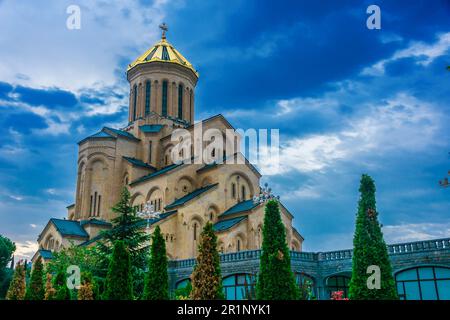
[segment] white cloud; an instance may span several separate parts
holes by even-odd
[[[158,25],[165,15],[163,6],[166,1],[158,1],[152,4],[143,4],[139,1],[96,1],[82,0],[77,2],[81,9],[81,30],[70,30],[66,28],[67,13],[66,8],[73,3],[69,1],[51,1],[46,3],[44,11],[41,3],[34,1],[19,1],[7,0],[0,3],[0,29],[5,30],[0,40],[0,79],[12,83],[18,83],[33,87],[56,87],[68,89],[75,92],[84,87],[106,86],[114,84],[117,80],[117,69],[121,58],[126,57],[130,62],[155,42],[159,36]]]
[[[365,75],[371,75],[376,76],[383,75],[385,70],[385,66],[387,63],[395,61],[399,59],[406,58],[414,57],[420,59],[416,62],[422,66],[426,66],[433,62],[436,58],[443,55],[447,52],[450,47],[450,32],[449,32],[438,35],[438,40],[431,44],[427,44],[423,42],[413,42],[406,48],[398,51],[393,54],[390,58],[382,60],[367,68],[363,69],[362,74]]]
[[[30,260],[31,258],[34,254],[39,248],[38,243],[35,241],[26,241],[22,242],[15,242],[16,248],[16,250],[14,254],[16,258],[16,262],[17,261],[21,259],[26,259]]]
[[[282,199],[304,199],[316,199],[321,197],[321,194],[317,187],[309,186],[311,185],[306,185],[296,190],[282,195]]]
[[[387,243],[399,243],[404,242],[426,240],[450,237],[450,223],[417,223],[413,224],[409,224],[389,225],[383,227],[383,232],[385,239]]]
[[[336,132],[295,138],[285,141],[280,141],[281,147],[278,165],[269,159],[262,161],[261,171],[265,175],[271,175],[284,174],[291,171],[296,171],[304,173],[324,170],[340,161],[359,161],[370,158],[374,151],[378,155],[406,151],[418,152],[432,145],[444,143],[436,137],[444,125],[444,115],[433,105],[420,100],[406,93],[399,93],[381,104],[365,106],[368,112],[361,116],[354,117],[346,121],[344,128]]]
[[[37,225],[35,224],[30,224],[30,227],[34,228],[33,229],[37,227]]]
[[[10,198],[17,201],[21,201],[23,200],[23,196],[17,195],[9,195]]]

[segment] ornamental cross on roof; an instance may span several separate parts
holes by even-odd
[[[166,39],[166,32],[168,31],[168,27],[166,23],[164,21],[163,23],[159,25],[159,27],[162,31],[162,35],[161,37],[162,39]]]

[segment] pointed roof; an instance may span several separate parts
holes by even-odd
[[[86,141],[92,139],[115,139],[119,136],[126,138],[133,141],[141,141],[132,134],[126,131],[118,129],[116,129],[108,127],[103,127],[102,130],[79,141],[78,144],[81,144]]]
[[[225,220],[222,220],[216,223],[215,223],[213,227],[214,231],[219,232],[227,230],[235,226],[244,220],[248,218],[247,216],[243,216],[239,217]]]
[[[77,237],[88,238],[89,236],[85,230],[82,227],[78,221],[70,220],[65,220],[61,219],[51,218],[50,220],[55,226],[59,233],[63,236],[73,236]]]
[[[245,212],[251,210],[259,205],[260,204],[255,204],[252,199],[248,200],[239,202],[235,205],[224,212],[220,215],[220,217],[224,217],[232,215],[238,213]]]
[[[182,205],[191,200],[199,196],[205,192],[218,185],[218,183],[214,184],[211,184],[201,188],[197,189],[190,193],[176,200],[170,204],[165,207],[166,210],[169,209]]]
[[[131,70],[133,68],[138,65],[143,64],[155,62],[174,63],[185,67],[189,69],[198,77],[199,75],[190,62],[165,39],[165,37],[155,44],[143,54],[140,56],[133,62],[129,65],[127,71]]]

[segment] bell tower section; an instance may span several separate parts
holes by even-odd
[[[127,75],[127,79],[130,85],[129,110],[129,115],[128,119],[130,124],[140,119],[144,119],[155,114],[173,120],[177,120],[189,124],[194,123],[194,115],[195,87],[199,77],[198,73],[183,55],[174,48],[166,39],[167,25],[164,23],[160,25],[162,32],[161,40],[155,44],[128,66]]]

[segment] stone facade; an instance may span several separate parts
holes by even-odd
[[[219,240],[219,249],[222,253],[259,249],[262,241],[263,205],[253,205],[253,197],[260,192],[260,172],[246,160],[239,150],[240,137],[230,123],[220,114],[194,124],[194,97],[198,74],[189,62],[164,38],[128,66],[127,77],[130,87],[129,123],[126,127],[119,129],[105,127],[78,143],[77,180],[75,203],[67,208],[67,222],[59,221],[60,228],[53,227],[53,222],[41,233],[38,240],[40,249],[54,251],[69,245],[71,239],[74,244],[94,245],[100,230],[109,227],[115,215],[110,208],[119,200],[121,189],[126,186],[132,195],[132,204],[140,212],[146,204],[151,204],[156,212],[161,213],[161,218],[152,222],[147,230],[150,234],[158,224],[166,240],[168,257],[172,259],[185,259],[195,257],[202,227],[209,221],[213,223]],[[281,210],[288,243],[293,250],[301,251],[303,239],[299,232],[293,228],[293,215],[282,205]],[[176,129],[184,129],[185,136],[172,136]],[[222,138],[226,141],[219,147],[215,147],[214,141]],[[58,239],[58,246],[52,245],[47,239]],[[76,235],[66,231],[64,235],[60,229],[71,229]],[[195,161],[199,156],[203,156],[208,161]],[[79,223],[80,231],[72,222]],[[94,220],[98,223],[87,223]]]

